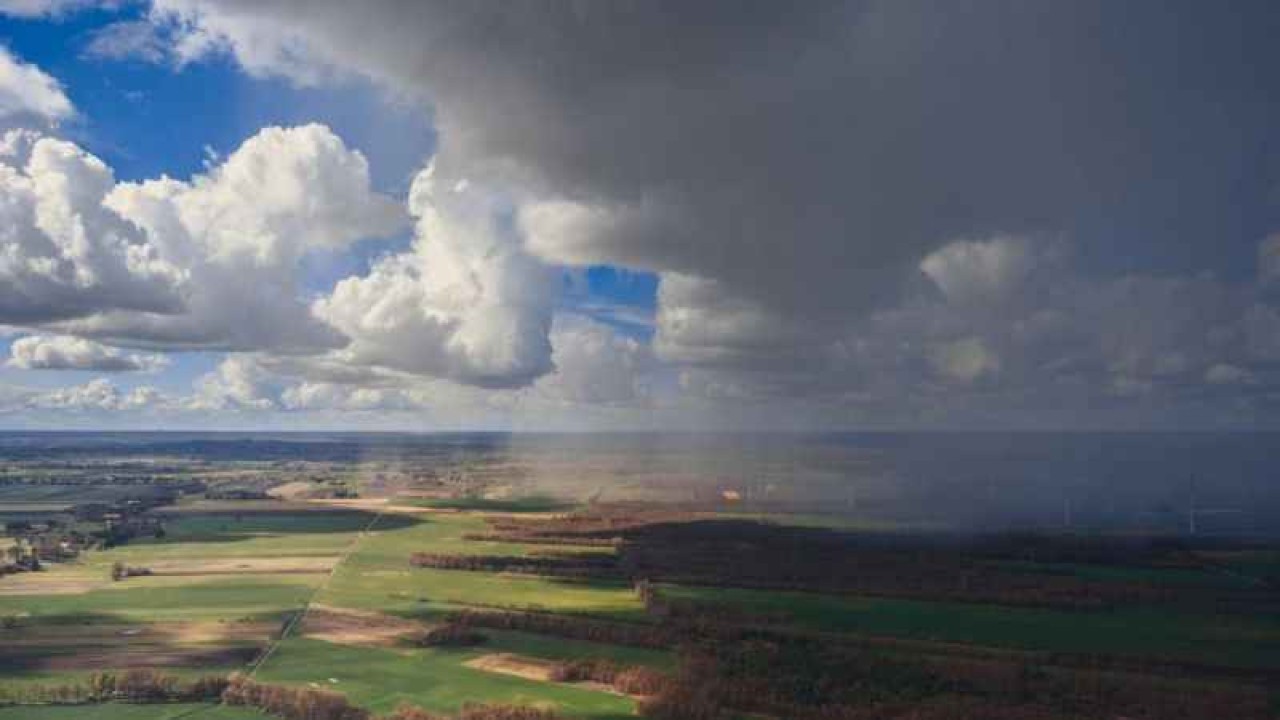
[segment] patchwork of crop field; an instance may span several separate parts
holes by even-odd
[[[72,563],[49,564],[44,572],[13,575],[0,581],[0,616],[11,618],[0,655],[0,685],[48,684],[81,678],[94,669],[149,667],[206,672],[245,669],[276,640],[288,619],[311,603],[386,617],[388,612],[407,617],[410,631],[458,604],[544,607],[580,611],[639,613],[639,606],[628,586],[569,586],[552,579],[484,577],[467,574],[409,572],[406,558],[411,551],[428,546],[451,552],[524,552],[521,546],[468,542],[460,536],[486,527],[480,516],[458,513],[434,515],[427,519],[314,504],[240,508],[229,502],[163,512],[165,537],[139,539],[124,546],[87,553]],[[257,672],[259,679],[337,688],[370,709],[390,710],[402,700],[440,711],[456,710],[467,700],[507,701],[554,707],[577,717],[610,718],[630,716],[633,701],[613,693],[534,681],[468,668],[466,662],[486,653],[503,652],[553,659],[570,659],[587,654],[640,664],[671,665],[669,653],[551,639],[519,633],[495,633],[482,652],[404,647],[401,638],[369,644],[370,632],[336,631],[310,621],[278,646]],[[190,716],[126,705],[109,705],[77,718],[249,718],[257,715],[199,708]],[[110,571],[116,563],[150,572],[113,581]],[[40,717],[62,717],[56,709],[42,708]]]
[[[524,544],[465,540],[464,535],[485,530],[486,524],[480,515],[456,513],[420,517],[410,525],[395,523],[393,516],[384,516],[335,573],[331,582],[316,596],[319,603],[428,618],[463,605],[486,606],[566,612],[622,615],[637,619],[643,618],[643,606],[627,583],[601,581],[569,582],[554,578],[412,569],[406,561],[411,553],[425,549],[441,553],[523,555],[530,549]]]
[[[535,681],[471,668],[466,663],[503,646],[499,642],[480,650],[418,649],[393,650],[338,645],[302,638],[286,640],[258,675],[260,680],[311,685],[341,690],[362,706],[388,712],[404,701],[439,713],[455,711],[465,703],[482,699],[492,702],[553,707],[570,716],[608,720],[632,716],[633,704],[630,699],[609,693]]]
[[[414,567],[408,560],[415,553],[517,564],[520,558],[622,557],[609,539],[615,531],[537,534],[535,523],[564,508],[540,497],[524,501],[417,501],[434,511],[418,513],[410,503],[241,501],[209,501],[150,511],[163,520],[163,532],[1,579],[0,697],[20,697],[24,687],[81,680],[94,670],[159,667],[181,674],[244,671],[260,682],[337,691],[365,709],[385,713],[406,702],[434,712],[452,713],[471,701],[551,707],[570,717],[616,720],[634,715],[637,699],[598,682],[554,681],[549,670],[558,663],[587,659],[672,672],[678,667],[674,649],[485,626],[482,646],[424,647],[418,639],[462,610],[575,618],[642,631],[658,624],[653,596],[667,605],[759,624],[769,631],[817,634],[836,643],[875,639],[896,653],[916,653],[932,662],[960,647],[1052,657],[1115,657],[1209,668],[1213,674],[1280,672],[1280,619],[1271,613],[1225,612],[1193,605],[1117,605],[1094,609],[837,592],[734,586],[735,576],[712,563],[706,583],[663,579],[659,565],[647,598],[630,579],[516,571]],[[1090,583],[1200,589],[1206,592],[1250,592],[1249,567],[1270,567],[1273,555],[1239,557],[1241,571],[990,561],[1002,571],[1077,576]],[[262,716],[243,709],[200,705],[141,706],[108,703],[87,708],[0,707],[0,719],[245,720]],[[667,543],[659,528],[688,520],[674,515],[638,522],[640,542]],[[680,557],[661,546],[643,558]],[[633,531],[621,522],[617,535]]]
[[[73,562],[49,564],[44,572],[15,574],[0,582],[0,613],[14,625],[0,654],[8,678],[36,671],[152,666],[170,668],[194,667],[236,669],[255,657],[278,630],[287,617],[305,602],[358,531],[372,516],[346,511],[317,514],[275,514],[269,518],[231,514],[186,516],[167,522],[165,538],[139,540],[124,546],[86,553]],[[117,564],[146,569],[153,574],[112,580],[112,568]]]

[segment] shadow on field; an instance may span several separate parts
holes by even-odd
[[[9,631],[45,627],[60,627],[80,625],[122,624],[130,622],[123,616],[112,613],[85,611],[76,611],[51,615],[44,615],[32,617],[20,617]],[[0,638],[4,638],[5,634],[0,634]]]
[[[0,666],[7,677],[39,672],[143,668],[168,668],[239,667],[253,659],[277,632],[282,623],[281,616],[248,618],[225,622],[175,622],[149,623],[105,613],[78,612],[55,616],[25,619],[3,631],[0,647]]]
[[[419,524],[420,520],[409,516],[384,514],[379,516],[375,513],[361,510],[316,511],[248,512],[220,511],[216,513],[166,516],[165,521],[166,535],[161,538],[142,538],[131,541],[132,545],[154,544],[235,542],[265,535],[352,533],[367,529],[377,517],[376,529],[380,531],[404,529]]]

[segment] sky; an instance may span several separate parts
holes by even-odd
[[[0,0],[0,428],[491,430],[1248,430],[1280,427],[1280,45],[1280,13],[1271,2],[951,2],[816,0],[812,2],[344,2],[340,0]]]

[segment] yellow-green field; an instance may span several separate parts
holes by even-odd
[[[463,540],[463,534],[483,531],[486,526],[481,516],[467,514],[442,514],[421,518],[412,525],[391,526],[384,515],[335,573],[331,582],[317,594],[317,600],[328,605],[376,610],[411,616],[430,616],[442,609],[463,605],[471,605],[643,617],[642,606],[632,589],[623,583],[575,582],[525,575],[506,575],[411,568],[407,557],[415,551],[456,554],[520,555],[529,552],[526,546],[515,544]]]
[[[568,715],[599,720],[613,720],[632,716],[632,700],[614,694],[492,673],[466,667],[464,663],[481,655],[504,649],[498,644],[475,650],[426,649],[384,649],[346,646],[299,638],[286,640],[257,677],[264,681],[314,685],[342,691],[360,705],[385,712],[405,702],[440,712],[453,712],[468,702],[483,701],[553,707]]]
[[[482,656],[502,653],[539,662],[604,657],[622,664],[673,669],[674,654],[514,632],[488,631],[485,645],[461,650],[417,647],[411,638],[452,611],[467,607],[549,611],[639,622],[650,621],[633,587],[621,582],[568,580],[523,574],[413,568],[408,561],[412,552],[522,556],[540,548],[523,544],[469,540],[464,536],[488,531],[483,508],[429,513],[415,508],[272,502],[242,513],[233,501],[166,511],[165,533],[29,573],[0,578],[0,618],[7,618],[0,653],[0,689],[82,680],[95,669],[154,665],[176,673],[251,671],[258,680],[337,690],[367,709],[387,712],[403,701],[446,714],[469,702],[509,702],[551,707],[573,717],[614,720],[634,715],[634,700],[594,686],[555,683],[468,666]],[[751,612],[787,617],[796,627],[815,632],[1075,654],[1151,657],[1253,670],[1280,670],[1280,620],[1247,614],[1223,615],[1140,608],[1082,611],[791,592],[663,585],[665,598],[734,604]],[[75,719],[130,720],[247,720],[256,714],[223,708],[170,706],[146,708],[110,704],[77,712]],[[66,708],[0,709],[0,720],[71,718]],[[1152,582],[1221,582],[1213,577],[1157,569],[1144,572]],[[153,574],[112,581],[111,568],[116,564],[152,570]],[[560,546],[557,551],[613,552],[612,548]]]
[[[641,607],[629,586],[563,583],[552,579],[410,569],[407,556],[414,551],[520,554],[528,549],[519,545],[467,541],[461,536],[487,527],[480,516],[468,513],[416,515],[385,514],[320,505],[281,505],[250,512],[234,512],[235,504],[224,504],[166,515],[164,538],[144,538],[114,549],[85,553],[77,561],[49,565],[45,571],[0,579],[0,617],[10,617],[0,688],[83,680],[95,667],[158,665],[144,658],[169,658],[163,668],[185,674],[253,668],[252,659],[272,647],[268,660],[255,670],[258,679],[330,687],[373,709],[385,711],[404,700],[446,713],[468,701],[517,702],[557,708],[574,717],[605,719],[631,716],[634,701],[610,692],[525,679],[466,667],[464,663],[486,653],[504,652],[550,660],[603,656],[632,664],[671,667],[670,653],[559,640],[512,632],[493,632],[485,648],[463,652],[353,641],[331,642],[311,636],[305,624],[293,628],[292,636],[272,648],[286,622],[313,602],[333,610],[394,616],[424,624],[461,605],[502,606],[640,616]],[[110,705],[95,709],[104,720],[180,717],[165,709]],[[234,720],[256,716],[196,707],[184,718]],[[112,581],[110,571],[115,563],[152,570],[155,574]],[[44,714],[19,716],[62,718],[55,709],[40,709]]]

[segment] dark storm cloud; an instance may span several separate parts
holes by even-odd
[[[703,2],[347,2],[340,0],[155,0],[149,19],[156,35],[137,38],[176,65],[227,52],[248,72],[315,84],[355,73],[429,107],[440,137],[433,173],[441,193],[470,193],[499,209],[490,215],[510,257],[540,272],[476,274],[506,320],[533,315],[518,333],[500,323],[478,322],[468,341],[448,344],[510,371],[502,387],[528,383],[549,370],[550,305],[541,266],[523,253],[560,265],[608,265],[653,271],[661,275],[653,351],[684,374],[684,391],[724,398],[786,395],[938,418],[957,408],[988,420],[1063,406],[1083,416],[1112,405],[1159,415],[1163,395],[1191,399],[1181,407],[1269,405],[1279,333],[1273,235],[1280,227],[1280,93],[1275,92],[1280,10],[1265,2]],[[328,300],[366,362],[419,373],[425,333],[412,319],[455,276],[421,253],[347,285]],[[423,232],[420,247],[474,252],[481,240]],[[400,296],[403,313],[373,312],[388,295]]]
[[[1275,66],[1279,14],[1263,3],[966,3],[353,3],[209,3],[209,27],[227,31],[249,69],[300,73],[300,56],[363,71],[432,100],[442,135],[441,167],[455,174],[500,176],[595,212],[531,212],[548,237],[533,238],[534,248],[563,261],[608,262],[711,278],[772,307],[837,316],[864,309],[896,288],[924,253],[956,237],[1026,230],[1083,233],[1091,257],[1122,267],[1240,271],[1277,212],[1266,199],[1277,180]],[[285,49],[263,50],[273,34]]]

